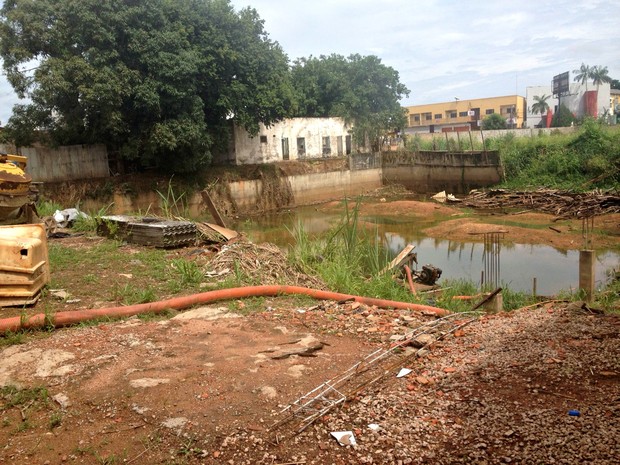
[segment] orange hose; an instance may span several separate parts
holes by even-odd
[[[276,296],[286,294],[302,294],[318,299],[339,301],[352,300],[368,305],[386,308],[406,309],[429,313],[439,316],[450,314],[448,310],[426,305],[363,297],[295,286],[279,285],[264,285],[225,289],[173,298],[168,300],[128,306],[59,312],[49,315],[37,314],[28,318],[14,317],[0,320],[0,334],[26,329],[39,328],[46,326],[61,327],[79,323],[103,317],[114,318],[127,317],[145,313],[160,313],[170,309],[180,310],[199,304],[209,303],[214,301],[263,296]]]
[[[404,265],[404,267],[407,277],[410,289],[413,294],[416,295],[417,293],[415,289],[412,277],[412,273],[410,268],[408,265]]]

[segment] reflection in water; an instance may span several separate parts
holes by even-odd
[[[406,222],[401,218],[372,218],[364,217],[364,221],[374,224],[378,237],[385,245],[391,255],[395,256],[408,244],[415,244],[419,265],[431,264],[443,270],[442,279],[464,279],[480,282],[483,265],[484,243],[455,241],[426,237],[421,231],[432,224],[430,220],[413,219]],[[537,278],[537,292],[541,295],[553,295],[563,290],[575,290],[578,285],[579,250],[559,250],[549,246],[526,244],[501,244],[501,257],[500,283],[516,291],[532,291],[533,278]],[[341,215],[320,213],[313,207],[305,207],[287,213],[267,215],[238,223],[231,226],[244,232],[255,242],[271,242],[285,247],[294,241],[287,228],[291,230],[300,222],[309,234],[317,234],[327,230],[339,221]],[[596,284],[598,288],[606,281],[608,270],[620,268],[620,254],[614,251],[605,250],[596,252]]]

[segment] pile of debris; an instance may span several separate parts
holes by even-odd
[[[579,193],[549,189],[540,189],[533,191],[518,191],[514,192],[501,189],[497,189],[486,192],[474,191],[463,201],[462,206],[473,208],[504,211],[508,209],[523,208],[530,210],[553,214],[559,218],[587,218],[599,215],[615,213],[620,213],[620,195],[612,193],[603,193],[597,192]]]
[[[319,279],[306,274],[289,263],[284,253],[276,245],[268,243],[257,244],[240,240],[234,243],[223,246],[219,253],[209,262],[207,275],[223,277],[234,275],[239,279],[246,281],[248,285],[273,285],[280,284],[307,287],[317,289],[326,290],[327,286]]]

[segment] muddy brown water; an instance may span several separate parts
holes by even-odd
[[[441,280],[461,279],[480,282],[484,264],[484,243],[429,238],[422,230],[435,224],[437,220],[433,218],[416,218],[396,216],[362,216],[363,222],[374,224],[378,236],[383,242],[391,255],[395,256],[408,244],[415,244],[420,268],[424,264],[431,264],[443,270]],[[577,289],[579,278],[579,249],[565,250],[546,245],[528,244],[507,244],[501,243],[499,257],[500,285],[515,291],[532,292],[535,277],[537,294],[549,296]],[[245,233],[253,242],[272,242],[284,248],[294,243],[292,232],[300,224],[311,235],[326,231],[340,221],[342,215],[326,212],[320,206],[302,207],[284,212],[263,215],[256,217],[236,220],[231,226]],[[620,269],[620,249],[596,249],[595,272],[597,288],[604,287],[613,271]]]

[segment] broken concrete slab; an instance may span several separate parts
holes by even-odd
[[[212,307],[204,306],[180,313],[171,319],[172,320],[180,321],[185,320],[198,319],[210,321],[228,318],[240,318],[241,316],[235,313],[229,311],[228,307]]]

